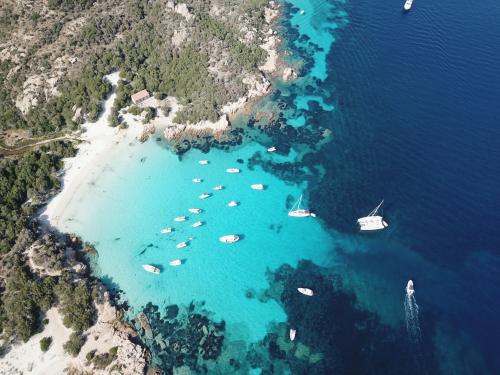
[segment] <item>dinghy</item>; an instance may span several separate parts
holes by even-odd
[[[182,263],[183,262],[179,259],[175,259],[177,260],[174,260],[170,262],[169,263],[170,266],[180,266]]]
[[[371,212],[370,212],[368,216],[360,218],[357,221],[360,227],[360,231],[373,231],[385,229],[389,225],[384,221],[382,216],[378,214],[378,212],[384,202],[383,199],[380,204]]]
[[[144,270],[151,273],[158,274],[161,272],[160,269],[152,265],[146,264],[142,266]]]
[[[233,243],[239,241],[239,239],[240,239],[238,235],[226,235],[219,238],[219,241],[225,243]]]
[[[205,193],[204,193],[200,195],[199,198],[200,199],[205,199],[211,196],[211,194]]]
[[[201,165],[205,165],[209,164],[209,161],[205,159],[206,160],[200,160],[199,163]]]
[[[296,330],[294,329],[290,329],[289,332],[289,336],[291,341],[295,341],[294,340],[296,336]]]
[[[264,188],[265,188],[263,184],[252,184],[251,187],[252,189],[257,190],[264,190]]]
[[[300,206],[302,199],[302,194],[299,199],[292,207],[288,214],[289,216],[294,217],[302,218],[310,216],[312,214],[306,209],[301,209]]]
[[[197,228],[195,227],[199,227],[203,225],[203,222],[202,221],[198,221],[194,223],[193,222],[192,227]]]
[[[192,213],[199,214],[203,211],[202,210],[198,208],[189,208],[188,211]]]
[[[237,168],[229,168],[225,170],[227,171],[225,172],[230,173],[238,173],[241,171]]]
[[[186,216],[179,216],[181,217],[176,217],[174,220],[174,221],[179,222],[187,221],[185,220],[187,219]]]
[[[235,201],[231,201],[226,205],[229,207],[234,207],[238,206],[238,203]]]
[[[300,287],[296,289],[300,292],[300,293],[305,295],[308,296],[313,296],[314,294],[313,290],[312,290],[308,288]]]
[[[192,182],[197,183],[201,183],[202,181],[202,179],[200,178],[196,178],[192,179]]]
[[[187,242],[183,241],[185,242],[182,242],[176,245],[176,248],[183,248],[187,246]]]
[[[160,233],[161,232],[163,234],[171,233],[173,230],[172,228],[168,227],[167,228],[161,229]]]

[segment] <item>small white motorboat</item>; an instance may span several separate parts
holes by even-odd
[[[295,341],[294,340],[296,336],[296,330],[291,328],[289,331],[289,336],[291,341]]]
[[[152,265],[146,264],[142,266],[144,270],[151,273],[158,274],[161,272],[160,269]]]
[[[299,12],[299,14],[303,15],[305,12],[302,8]]]
[[[200,160],[198,163],[201,165],[205,165],[209,164],[209,161],[205,159],[204,160]]]
[[[181,217],[176,217],[174,220],[174,221],[179,222],[181,222],[186,221],[187,217],[185,216],[179,216]]]
[[[302,218],[311,216],[311,213],[306,209],[301,209],[300,206],[302,198],[302,195],[301,195],[297,203],[294,204],[288,214],[289,216],[294,217]]]
[[[173,230],[172,228],[169,227],[161,229],[160,233],[161,232],[163,234],[171,233]]]
[[[373,231],[385,229],[388,225],[384,220],[382,215],[379,215],[378,212],[384,202],[382,199],[382,202],[371,212],[365,217],[359,218],[357,221],[361,231]]]
[[[277,150],[276,147],[273,146],[271,147],[266,150],[271,153],[276,151]]]
[[[195,214],[200,214],[202,211],[202,209],[196,208],[189,208],[188,211]]]
[[[234,207],[238,206],[238,202],[234,201],[230,201],[227,205],[229,207]]]
[[[317,216],[316,213],[312,212],[310,212],[310,216],[314,218],[318,217]]]
[[[205,199],[211,196],[211,194],[205,193],[204,193],[200,195],[199,198],[200,199]]]
[[[415,292],[413,282],[412,280],[409,280],[406,287],[406,293],[408,297],[409,297],[413,296],[414,292]]]
[[[410,10],[412,6],[413,0],[406,0],[404,5],[404,9],[405,11],[409,11]]]
[[[187,246],[188,244],[188,243],[184,241],[185,242],[181,242],[175,246],[177,247],[175,248],[183,248]]]
[[[195,178],[191,180],[193,181],[191,182],[197,183],[201,183],[203,180],[200,178]]]
[[[252,189],[257,190],[264,190],[265,188],[266,187],[262,184],[252,184],[251,187]]]
[[[194,227],[194,228],[202,226],[204,223],[202,221],[198,221],[194,223],[193,222],[192,227]]]
[[[221,236],[219,239],[220,242],[227,243],[233,243],[239,241],[240,237],[237,235],[224,235],[226,236]]]
[[[226,169],[226,172],[229,173],[239,173],[240,171],[240,169],[236,168],[230,168]]]
[[[308,296],[313,296],[314,294],[313,290],[312,290],[308,288],[300,287],[296,289],[300,292],[300,293],[305,295]]]
[[[216,186],[212,189],[218,191],[220,190],[223,190],[224,188],[224,186],[223,185],[220,185]]]
[[[183,262],[179,259],[175,259],[177,260],[174,260],[170,262],[169,263],[170,266],[180,266],[182,263]]]

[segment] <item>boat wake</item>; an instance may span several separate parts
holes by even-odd
[[[426,374],[423,358],[421,347],[421,331],[419,321],[419,308],[415,298],[415,291],[413,285],[413,281],[409,280],[406,287],[406,292],[404,300],[405,319],[407,332],[410,343],[410,350],[414,358],[416,364],[419,368],[419,373]]]

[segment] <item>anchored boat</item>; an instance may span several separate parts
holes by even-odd
[[[185,242],[182,242],[176,245],[176,248],[183,248],[187,246],[188,244],[188,243],[184,241]]]
[[[152,265],[146,264],[142,266],[144,270],[151,273],[158,274],[161,272],[160,269]]]
[[[203,222],[202,221],[198,221],[194,223],[193,222],[192,227],[193,227],[195,228],[203,225]]]
[[[205,193],[204,193],[200,195],[199,198],[200,199],[205,199],[211,196],[211,194]]]
[[[302,195],[301,195],[298,201],[292,207],[288,214],[289,216],[293,217],[297,217],[301,218],[310,216],[311,214],[309,210],[307,209],[301,209],[300,206],[302,198]]]
[[[161,229],[160,233],[161,232],[163,234],[171,233],[173,230],[172,228],[168,227],[167,228]]]
[[[169,263],[170,266],[180,266],[182,263],[183,262],[179,259],[175,259],[177,260],[174,260],[170,262]]]
[[[225,172],[230,173],[238,173],[241,171],[237,168],[229,168],[225,170],[227,171]]]
[[[216,186],[212,189],[217,191],[219,190],[223,190],[224,186],[223,185],[220,185]]]
[[[294,329],[290,329],[289,332],[289,336],[291,341],[295,341],[294,340],[296,336],[296,330]]]
[[[263,184],[252,184],[251,187],[252,189],[257,190],[264,190],[265,188]]]
[[[201,183],[202,181],[202,179],[200,178],[194,178],[193,177],[192,182],[197,183]]]
[[[210,164],[209,163],[209,161],[205,159],[206,160],[201,160],[200,159],[199,164],[204,165]]]
[[[313,290],[312,290],[308,288],[302,287],[300,287],[296,289],[300,292],[300,293],[305,295],[308,296],[313,296],[314,294]]]
[[[404,9],[405,11],[409,11],[410,10],[412,6],[413,0],[406,0],[404,5]]]
[[[238,206],[238,202],[234,201],[230,201],[227,205],[229,207],[234,207]]]
[[[199,214],[202,212],[202,209],[196,208],[189,208],[188,211],[192,213]]]
[[[174,221],[179,222],[187,221],[185,220],[187,219],[186,216],[179,216],[181,217],[176,217],[174,220]]]
[[[389,225],[384,221],[382,216],[378,214],[379,209],[380,209],[384,202],[383,199],[381,202],[368,216],[360,218],[357,221],[360,227],[360,231],[372,231],[385,229]]]
[[[271,147],[266,150],[271,153],[276,151],[277,150],[276,147],[273,146]]]
[[[225,243],[233,243],[239,241],[240,237],[237,235],[226,235],[219,238],[219,241]]]

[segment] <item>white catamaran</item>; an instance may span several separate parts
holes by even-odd
[[[385,229],[389,225],[384,220],[382,216],[378,214],[378,212],[384,202],[383,199],[381,202],[368,216],[360,218],[357,221],[360,227],[360,231],[372,231]]]
[[[302,194],[299,199],[292,207],[288,214],[289,216],[294,217],[300,217],[298,218],[308,217],[311,215],[310,211],[307,209],[301,209],[300,206],[302,199]]]

